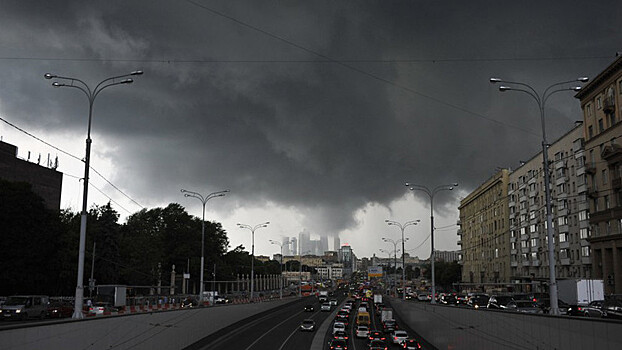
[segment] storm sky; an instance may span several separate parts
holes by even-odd
[[[139,69],[145,72],[132,84],[107,87],[94,102],[92,129],[92,166],[111,183],[92,173],[89,206],[110,201],[123,218],[141,209],[180,203],[193,215],[201,217],[201,203],[179,193],[182,188],[206,194],[230,188],[231,194],[207,202],[206,219],[222,222],[233,247],[241,244],[250,249],[251,233],[236,227],[236,222],[253,225],[269,220],[271,224],[255,233],[256,254],[274,255],[279,249],[267,241],[309,230],[315,240],[319,235],[338,236],[360,256],[383,255],[378,248],[391,249],[380,237],[399,239],[399,229],[385,225],[384,219],[403,221],[421,219],[420,225],[406,229],[408,253],[424,258],[429,257],[429,199],[424,193],[407,191],[406,180],[431,187],[458,182],[458,189],[435,196],[436,249],[455,250],[459,200],[490,177],[498,167],[514,167],[540,150],[541,134],[536,102],[522,93],[502,92],[488,82],[491,76],[528,83],[540,92],[553,83],[584,76],[595,77],[622,51],[622,5],[617,1],[334,1],[175,0],[87,1],[44,1],[4,0],[0,6],[0,118],[49,143],[43,143],[0,120],[0,137],[19,148],[19,157],[33,161],[59,156],[59,171],[64,172],[62,207],[78,211],[81,206],[80,192],[89,102],[78,89],[52,87],[44,72],[78,78],[93,87],[103,79]],[[569,92],[554,95],[547,103],[546,119],[549,142],[564,134],[582,117],[578,100]]]

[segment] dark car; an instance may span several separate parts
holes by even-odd
[[[300,326],[300,330],[303,331],[314,331],[315,329],[316,324],[314,320],[310,319],[304,319]]]
[[[373,340],[368,343],[368,350],[386,350],[389,348],[388,347],[385,341],[379,340]]]
[[[422,348],[419,342],[414,339],[408,339],[404,341],[399,345],[404,349],[413,350],[413,349],[417,350]]]
[[[333,338],[335,339],[339,339],[347,341],[348,340],[348,336],[346,332],[344,331],[337,331],[333,333]]]
[[[571,306],[562,300],[558,298],[558,305],[559,313],[562,315],[567,315]],[[541,308],[545,314],[549,314],[550,312],[550,299],[546,298],[548,299],[542,299],[537,303]]]
[[[312,305],[307,305],[304,307],[304,311],[307,312],[313,312],[314,310],[314,306]]]
[[[386,336],[381,331],[375,330],[370,330],[369,333],[368,338],[368,342],[372,341],[373,340],[382,340],[382,341],[386,340]]]
[[[606,318],[618,319],[622,319],[622,295],[616,295],[605,299],[602,306],[603,317]]]
[[[71,303],[63,301],[54,301],[49,304],[47,311],[47,316],[51,318],[64,318],[71,317],[73,313],[73,306]]]
[[[515,300],[512,296],[500,295],[492,295],[489,300],[487,306],[488,309],[499,309],[503,310],[507,308],[507,304]]]
[[[516,301],[511,301],[506,305],[508,310],[512,310],[517,312],[526,313],[532,313],[539,314],[544,313],[538,304],[530,300],[518,300]]]
[[[395,320],[386,320],[383,324],[383,329],[384,333],[390,333],[397,329],[398,329],[397,322],[396,324]]]
[[[333,340],[329,342],[329,349],[334,350],[346,350],[348,349],[347,344],[345,340],[335,339],[333,339]]]
[[[451,294],[445,294],[440,297],[440,302],[441,304],[450,305],[454,305],[458,304],[458,301],[455,295]]]
[[[467,302],[467,306],[472,307],[476,309],[482,308],[486,308],[489,300],[490,298],[488,295],[484,294],[474,294],[469,297]]]
[[[188,297],[190,298],[186,298],[182,301],[181,306],[183,308],[187,308],[198,307],[199,303],[198,299]]]

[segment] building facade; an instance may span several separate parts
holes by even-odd
[[[549,146],[551,197],[556,279],[577,278],[591,278],[591,261],[589,255],[589,244],[586,240],[588,233],[588,210],[586,198],[584,155],[583,123],[578,122],[576,126]],[[548,284],[549,278],[548,241],[546,223],[546,201],[541,151],[511,173],[508,190],[509,202],[510,250],[511,281],[517,283],[534,284]]]
[[[594,277],[605,281],[606,293],[622,293],[622,138],[622,129],[620,105],[622,101],[622,56],[620,56],[580,91],[576,96],[580,101],[583,112],[584,123],[586,164],[585,169],[587,180],[587,192],[590,216],[589,221],[590,229],[585,238],[591,245],[590,253]]]
[[[33,192],[40,196],[44,200],[44,204],[47,209],[59,211],[60,209],[62,183],[62,173],[55,170],[56,164],[54,166],[46,167],[17,158],[17,147],[13,145],[0,141],[0,178],[12,182],[25,182],[31,184]]]
[[[464,283],[483,284],[500,283],[509,281],[510,273],[510,254],[508,212],[508,193],[509,169],[502,169],[462,200],[459,207],[460,217],[458,233],[459,237],[458,244],[461,245],[462,281]]]

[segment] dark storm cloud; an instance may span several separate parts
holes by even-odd
[[[459,181],[466,190],[481,184],[498,166],[512,166],[538,152],[540,132],[535,104],[524,96],[500,93],[486,81],[492,75],[532,83],[537,89],[584,74],[594,76],[612,60],[620,42],[620,5],[613,1],[582,2],[576,1],[526,2],[332,1],[187,1],[79,2],[17,1],[6,4],[1,15],[0,110],[5,117],[16,118],[31,127],[83,131],[85,110],[75,110],[85,102],[77,93],[52,89],[41,75],[48,71],[80,77],[89,82],[138,68],[146,70],[134,85],[110,89],[97,98],[94,134],[116,145],[115,164],[122,170],[113,181],[147,203],[178,201],[179,187],[233,189],[240,199],[237,203],[223,203],[223,207],[245,204],[256,205],[269,201],[297,209],[322,229],[333,233],[354,224],[353,213],[370,202],[386,205],[403,194],[405,179],[432,186]],[[550,140],[565,133],[582,114],[572,95],[551,99],[547,111]],[[326,56],[344,63],[328,62]]]

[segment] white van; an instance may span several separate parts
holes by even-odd
[[[25,320],[29,318],[45,318],[47,315],[47,309],[49,305],[49,297],[41,295],[26,295],[22,296],[9,296],[0,309],[0,317],[3,319],[18,319]]]

